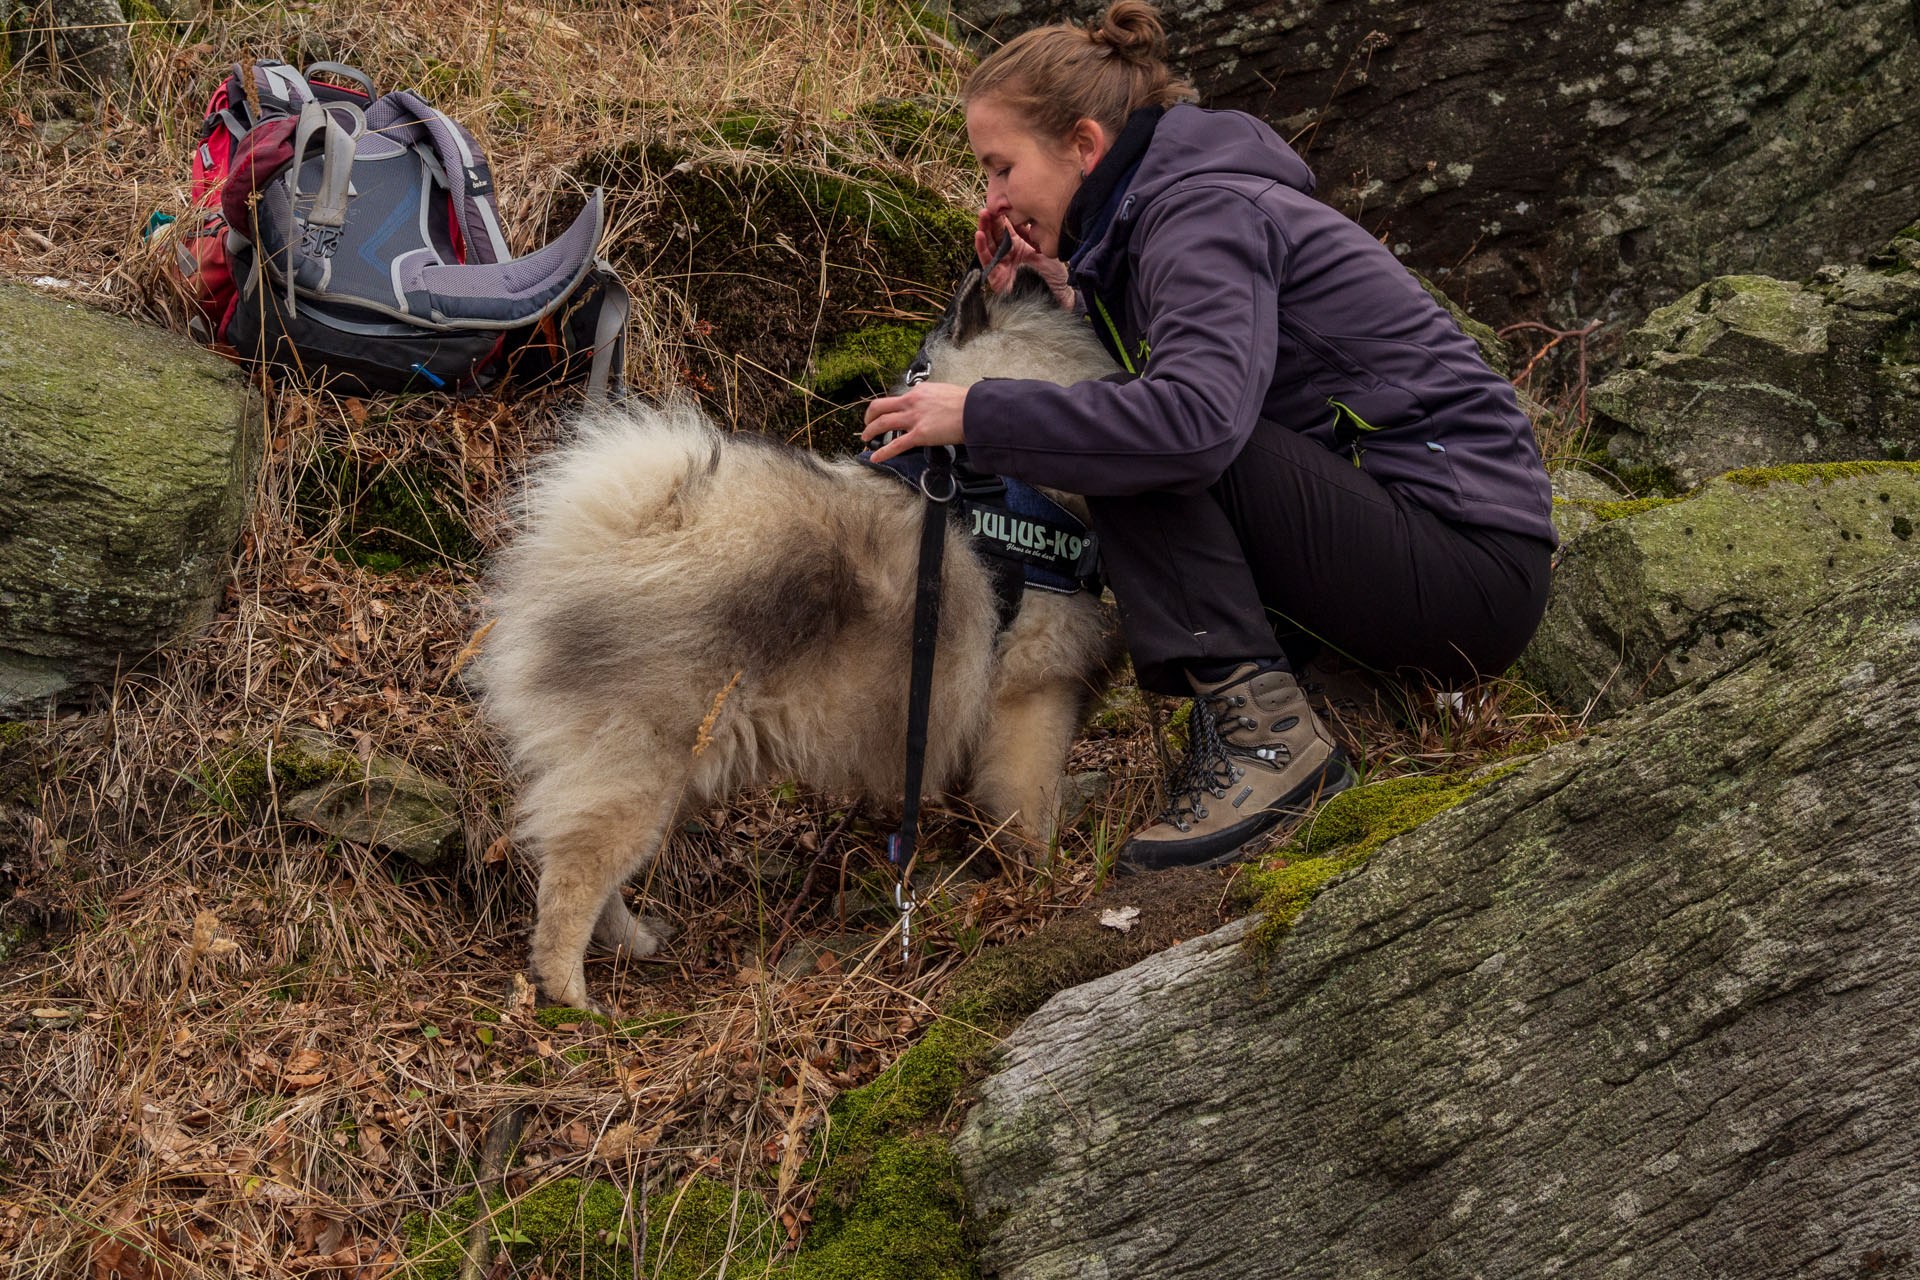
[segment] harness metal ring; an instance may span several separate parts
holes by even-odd
[[[919,486],[924,496],[935,503],[944,504],[950,503],[956,498],[959,491],[959,480],[951,470],[944,472],[948,483],[947,491],[942,495],[934,493],[928,485],[928,477],[933,474],[931,467],[920,475]]]

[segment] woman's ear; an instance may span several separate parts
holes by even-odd
[[[1083,177],[1089,175],[1106,153],[1111,141],[1100,122],[1084,117],[1073,126],[1068,135],[1068,141],[1076,155],[1079,169]]]

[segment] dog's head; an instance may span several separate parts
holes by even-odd
[[[965,386],[985,378],[1037,379],[1066,385],[1103,376],[1116,369],[1085,319],[1060,308],[1050,287],[1037,271],[1022,266],[1006,294],[993,294],[979,269],[971,270],[959,286],[945,313],[924,338],[910,370],[924,370],[926,379]],[[895,387],[896,395],[917,378],[908,374]]]

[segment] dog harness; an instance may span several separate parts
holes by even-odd
[[[990,572],[999,602],[999,627],[1004,630],[1017,614],[1026,588],[1069,594],[1084,590],[1099,594],[1102,585],[1097,568],[1097,538],[1078,518],[1031,485],[967,468],[964,446],[941,448],[945,465],[935,475],[925,450],[912,450],[881,463],[872,463],[869,452],[860,459],[948,508],[950,518],[966,530]]]

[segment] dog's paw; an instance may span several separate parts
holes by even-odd
[[[537,970],[529,969],[527,977],[533,988],[539,1006],[565,1006],[608,1017],[608,1011],[588,995],[583,970],[568,982],[548,982]]]
[[[655,939],[656,949],[673,941],[680,933],[679,926],[661,917],[643,914],[637,917],[637,924]]]
[[[636,917],[623,908],[606,911],[597,923],[593,937],[598,946],[610,952],[623,952],[634,958],[645,958],[654,954],[677,932],[671,924],[653,917]]]

